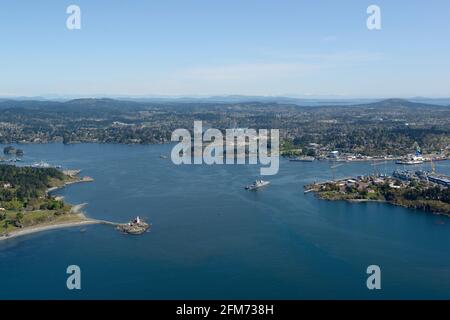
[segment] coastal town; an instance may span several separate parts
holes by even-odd
[[[371,201],[386,202],[391,204],[438,214],[446,215],[450,217],[450,176],[437,173],[433,167],[433,171],[416,170],[394,170],[391,175],[380,174],[362,175],[354,177],[349,177],[314,183],[305,186],[305,193],[313,192],[320,198],[326,200],[343,200],[353,202],[364,202]]]
[[[433,162],[442,161],[450,159],[450,148],[441,149],[440,151],[426,154],[422,154],[422,150],[416,141],[411,147],[410,150],[415,152],[402,155],[383,154],[375,155],[364,155],[360,153],[342,152],[338,150],[331,150],[328,148],[315,143],[309,143],[304,149],[294,148],[291,146],[282,148],[281,155],[293,162],[311,162],[315,160],[327,160],[340,162],[363,161],[379,162],[382,161],[394,161],[398,164],[405,165],[416,165],[428,162]]]
[[[158,144],[171,142],[171,133],[178,128],[185,128],[192,131],[194,121],[202,120],[206,127],[216,128],[223,132],[229,128],[279,129],[282,151],[286,154],[319,157],[327,156],[329,152],[338,151],[342,156],[347,154],[351,157],[400,157],[410,153],[414,143],[420,144],[424,154],[433,154],[448,153],[450,144],[450,109],[446,106],[415,102],[399,99],[391,99],[363,104],[307,106],[277,102],[242,102],[214,103],[210,102],[184,103],[175,101],[164,103],[152,101],[143,102],[108,99],[77,99],[63,102],[21,101],[8,100],[0,101],[0,143],[4,144],[51,143],[62,143],[66,144],[83,143]]]
[[[319,145],[315,144],[310,145],[314,154],[318,155],[317,160],[327,160],[331,163],[330,167],[333,176],[332,180],[305,185],[305,193],[314,192],[319,198],[327,200],[344,200],[354,202],[378,201],[434,213],[450,216],[450,176],[436,172],[436,162],[450,159],[448,148],[438,153],[428,154],[423,154],[419,145],[415,142],[413,146],[416,152],[397,157],[391,155],[373,156],[364,156],[360,154],[343,153],[321,149]],[[335,179],[336,169],[345,163],[354,161],[371,161],[375,172],[371,174]],[[404,169],[395,169],[392,174],[382,173],[376,169],[380,164],[386,166],[390,161],[398,165],[402,165]],[[288,155],[288,160],[296,162],[311,162],[317,159],[311,156],[298,156]],[[429,162],[431,167],[430,171],[417,167]],[[406,169],[411,166],[413,170]]]

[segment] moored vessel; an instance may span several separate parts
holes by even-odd
[[[405,165],[415,165],[424,163],[424,161],[425,161],[423,157],[418,155],[412,155],[396,161],[396,164]]]

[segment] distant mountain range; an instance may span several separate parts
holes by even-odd
[[[147,101],[170,102],[185,102],[189,103],[198,102],[233,103],[258,102],[269,103],[292,104],[307,106],[330,105],[336,106],[339,105],[358,105],[381,101],[384,99],[368,98],[341,98],[337,97],[333,98],[302,98],[278,96],[253,96],[232,95],[228,96],[196,97],[184,97],[172,98],[168,97],[158,98],[141,98],[131,99],[134,101]],[[442,105],[450,105],[450,98],[436,98],[414,97],[412,98],[404,99],[412,102]],[[391,99],[394,100],[402,100],[400,99]]]
[[[288,104],[293,104],[303,106],[313,106],[330,105],[334,106],[343,105],[358,105],[374,103],[382,101],[407,101],[425,104],[446,106],[450,105],[450,98],[437,98],[415,97],[404,99],[391,99],[361,98],[343,98],[339,97],[325,98],[314,98],[275,96],[256,96],[234,95],[229,95],[225,96],[193,96],[179,97],[147,96],[138,97],[128,96],[113,96],[109,98],[98,97],[90,98],[63,96],[48,96],[0,98],[0,103],[7,101],[25,101],[47,102],[62,102],[72,104],[88,105],[97,104],[115,104],[115,101],[124,101],[138,103],[144,103],[149,102],[166,104],[165,103],[242,103],[254,102]]]
[[[417,107],[435,107],[450,106],[450,99],[442,99],[414,98],[409,100],[405,99],[387,99],[383,100],[369,99],[324,100],[318,99],[301,99],[282,97],[258,97],[236,96],[228,96],[224,97],[196,98],[164,98],[132,99],[92,98],[82,98],[64,101],[48,100],[6,99],[0,99],[0,109],[4,110],[14,108],[33,110],[69,109],[74,111],[105,110],[137,110],[156,105],[160,106],[169,105],[184,106],[182,105],[192,106],[204,104],[243,104],[258,103],[270,105],[276,104],[285,105],[295,105],[303,107],[338,106],[360,106],[377,108],[404,107],[412,108]]]
[[[450,108],[450,104],[440,104],[434,103],[434,101],[429,100],[421,101],[417,101],[402,99],[386,99],[380,101],[362,104],[360,105],[365,107],[384,108],[402,107],[411,108],[418,108],[429,107],[431,108],[436,107],[449,106]]]

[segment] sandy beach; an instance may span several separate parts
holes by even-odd
[[[82,204],[74,205],[71,209],[71,213],[79,219],[72,221],[51,222],[47,224],[38,225],[29,227],[19,230],[11,232],[8,236],[0,236],[0,241],[40,232],[51,230],[58,229],[73,227],[96,224],[100,224],[105,223],[104,221],[91,219],[85,216],[82,210],[88,203],[84,203]]]
[[[18,237],[26,235],[55,229],[59,229],[73,227],[88,225],[95,224],[99,224],[103,222],[92,220],[87,219],[89,220],[68,222],[59,224],[45,225],[27,228],[22,230],[10,233],[9,236],[0,236],[0,241],[7,240]]]

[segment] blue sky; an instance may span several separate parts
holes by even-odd
[[[222,95],[226,94],[367,97],[409,97],[413,96],[450,97],[450,0],[423,1],[419,0],[372,1],[356,0],[337,1],[237,0],[167,0],[161,1],[123,0],[43,0],[39,1],[1,0],[0,8],[0,95],[27,96],[52,94],[69,95]],[[66,27],[66,7],[74,3],[81,8],[82,30],[69,31]],[[370,31],[366,28],[367,8],[372,3],[381,7],[382,30]]]

